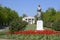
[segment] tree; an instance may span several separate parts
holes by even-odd
[[[54,17],[54,22],[58,22],[60,19],[60,11],[57,11]]]
[[[18,13],[16,11],[12,10],[9,8],[0,6],[0,26],[4,26],[8,26],[9,23],[17,18],[19,18]],[[8,25],[6,25],[6,24],[7,24]]]
[[[35,17],[35,25],[38,19],[37,15],[33,16]]]
[[[46,10],[46,11],[43,15],[44,25],[48,27],[50,27],[48,26],[52,27],[54,21],[54,17],[56,13],[56,10],[53,8],[48,8],[48,10]]]
[[[25,14],[23,14],[22,17],[27,17],[27,15]]]

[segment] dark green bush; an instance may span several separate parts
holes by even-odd
[[[49,22],[44,22],[44,27],[51,28],[52,25],[51,24],[53,23]]]
[[[28,23],[24,21],[17,19],[15,20],[13,20],[10,25],[9,30],[12,32],[17,31],[24,30],[26,26]]]
[[[60,31],[60,21],[56,22],[53,24],[52,30],[53,29],[57,31]]]

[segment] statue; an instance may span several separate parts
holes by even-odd
[[[37,22],[37,26],[36,30],[44,30],[43,27],[43,20],[41,18],[41,8],[39,4],[37,10],[37,15],[38,19]]]
[[[39,20],[41,20],[41,9],[40,5],[38,5],[37,12],[38,21]]]

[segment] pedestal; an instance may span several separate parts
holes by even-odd
[[[44,30],[43,27],[43,21],[42,20],[38,20],[37,22],[37,26],[36,30]]]

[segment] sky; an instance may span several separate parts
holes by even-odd
[[[42,9],[42,11],[46,11],[47,9],[51,7],[55,9],[56,10],[60,10],[60,0],[0,0],[0,3],[2,6],[11,8],[11,9],[16,11],[20,17],[21,16],[24,14],[26,14],[28,16],[33,16],[37,14],[37,9],[38,5],[40,5]]]

